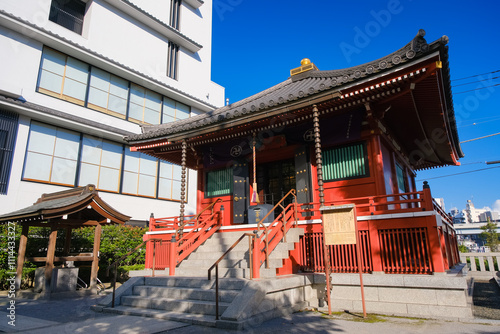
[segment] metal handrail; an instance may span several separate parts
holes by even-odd
[[[114,308],[115,304],[115,296],[116,284],[117,272],[118,264],[130,255],[135,252],[148,242],[154,242],[153,245],[153,256],[152,275],[154,278],[155,256],[155,250],[156,242],[159,241],[161,246],[162,242],[162,239],[149,239],[145,241],[144,241],[139,245],[129,252],[123,256],[121,257],[109,266],[107,270],[107,275],[109,275],[109,268],[113,266],[114,266],[114,272],[112,284],[113,288],[112,295],[112,308]]]
[[[253,278],[253,266],[252,241],[256,236],[256,230],[255,233],[246,233],[242,234],[238,240],[208,269],[208,280],[211,280],[211,271],[215,266],[215,286],[216,308],[216,320],[219,320],[219,298],[218,269],[218,265],[229,252],[236,247],[243,238],[247,236],[249,237],[249,258],[250,278]]]
[[[296,198],[295,192],[296,193],[295,189],[291,189],[266,215],[258,222],[257,226],[257,230],[260,231],[261,226],[263,226],[265,238],[264,236],[265,244],[265,254],[266,268],[269,268],[269,253],[268,244],[269,246],[268,233],[269,227],[264,225],[262,222],[266,220],[266,219],[278,206],[282,208],[284,210],[281,214],[284,220],[285,216],[285,208],[281,203],[290,195],[294,196],[295,210],[295,219],[297,219]],[[286,242],[286,232],[284,229],[283,233],[284,237],[284,241]],[[276,218],[279,219],[280,215]]]

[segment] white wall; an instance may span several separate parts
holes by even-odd
[[[206,0],[198,10],[183,4],[181,10],[181,32],[204,47],[194,54],[181,48],[179,55],[179,81],[166,77],[166,64],[168,39],[119,11],[104,0],[89,1],[82,36],[47,20],[52,0],[1,0],[0,9],[30,22],[43,29],[33,29],[14,18],[10,24],[6,21],[0,23],[0,90],[19,92],[25,100],[48,108],[135,133],[141,132],[139,125],[109,115],[36,92],[36,87],[43,46],[51,43],[53,47],[78,59],[93,64],[102,63],[109,67],[104,69],[133,82],[168,96],[168,88],[154,83],[140,74],[130,73],[128,77],[123,75],[131,68],[165,84],[216,106],[224,106],[224,88],[212,82],[210,77],[211,57],[211,20],[212,0]],[[6,213],[32,205],[44,193],[49,193],[69,189],[65,187],[21,180],[31,120],[36,120],[123,143],[121,135],[91,128],[86,125],[20,107],[10,110],[20,114],[19,123],[7,195],[0,195],[0,214]],[[100,196],[117,210],[137,220],[147,220],[152,212],[156,217],[175,216],[179,214],[179,202],[100,192]],[[136,4],[163,22],[168,23],[170,1],[134,0]],[[188,174],[188,196],[185,215],[194,214],[196,209],[197,173],[190,170]],[[103,55],[121,65],[106,64],[106,59],[97,58],[84,49]],[[190,97],[179,95],[171,97],[183,101],[189,101]],[[44,33],[45,29],[64,38],[62,39]],[[192,106],[193,115],[203,111],[196,106]],[[11,26],[21,27],[12,31]],[[83,49],[72,44],[79,44]]]

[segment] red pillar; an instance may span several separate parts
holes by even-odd
[[[383,272],[382,260],[380,243],[377,224],[373,221],[368,221],[368,225],[371,253],[372,260],[373,272]]]

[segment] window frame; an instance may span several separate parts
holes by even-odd
[[[14,155],[14,151],[17,135],[19,120],[18,114],[6,111],[7,110],[0,110],[0,133],[5,133],[4,142],[0,147],[0,195],[6,195],[8,191],[10,178],[10,173],[11,173]]]
[[[324,182],[334,182],[346,180],[358,179],[363,178],[370,177],[370,172],[368,154],[367,146],[366,142],[354,142],[356,143],[351,143],[339,146],[330,147],[322,151],[323,170]],[[326,159],[325,155],[335,150],[339,150],[356,147],[354,146],[358,146],[362,151],[362,156],[357,157],[363,159],[363,163],[364,171],[356,175],[348,176],[343,176],[335,178],[327,178],[328,172],[325,171],[327,163],[327,159]],[[343,172],[346,173],[346,171]]]
[[[129,105],[130,94],[130,90],[131,82],[118,76],[94,66],[91,66],[89,75],[88,94],[87,92],[86,106],[91,109],[117,117],[123,119],[127,119]],[[125,109],[123,114],[117,111],[110,109],[110,100],[112,96],[114,97],[121,98],[120,96],[112,92],[113,85],[113,77],[117,81],[124,81],[127,87],[126,90],[126,97],[124,101],[124,105]],[[100,88],[92,85],[92,70],[104,72],[109,76],[109,80],[106,82],[109,84],[107,92]],[[90,101],[92,93],[92,89],[97,90],[106,94],[107,96],[106,108],[105,108]]]
[[[172,78],[170,79],[178,80],[178,70],[179,56],[178,58],[179,50],[179,45],[171,41],[168,42],[167,61],[167,69],[166,73],[167,77]]]
[[[82,35],[86,11],[87,11],[87,5],[86,1],[74,0],[67,0],[63,2],[61,7],[57,6],[59,1],[55,0],[52,0],[51,3],[48,20],[54,23],[78,34]],[[74,8],[69,8],[72,4]],[[82,8],[76,8],[76,6],[80,6]],[[81,18],[77,17],[81,14]],[[70,20],[66,19],[70,18]]]
[[[37,82],[36,91],[40,93],[73,103],[81,106],[85,106],[88,96],[88,86],[90,75],[90,65],[84,62],[70,56],[48,47],[44,47],[42,51]],[[53,71],[44,68],[44,60],[47,59],[44,55],[46,50],[50,51],[65,58],[64,70],[62,75]],[[87,66],[87,77],[84,83],[68,76],[67,77],[68,60],[71,59]],[[66,94],[64,93],[64,89],[66,86],[66,79],[79,82],[79,83],[84,85],[85,87],[84,99],[82,100]],[[61,84],[59,92],[57,92],[41,86],[44,79],[50,75],[55,75],[61,77]],[[46,76],[43,75],[45,70],[45,73],[51,73]]]
[[[83,160],[84,141],[84,137],[95,138],[77,131],[71,130],[47,123],[31,120],[28,138],[26,146],[23,168],[21,179],[23,181],[74,187],[81,185],[80,181],[82,178],[82,165],[87,164],[98,165]],[[78,144],[78,150],[75,154],[76,157],[74,171],[74,175],[72,183],[62,183],[54,182],[51,177],[53,170],[53,159],[59,157],[54,154],[55,150],[57,135],[58,131],[63,132],[70,132],[79,137]],[[30,142],[33,137],[33,123],[49,131],[52,130],[55,134],[46,134],[53,144],[52,153],[48,154],[40,151],[31,151],[37,154],[42,154],[50,157],[51,161],[48,180],[32,177],[26,177],[25,174],[27,169],[28,157],[30,153]],[[155,166],[154,183],[154,196],[142,195],[139,190],[135,194],[123,191],[123,184],[125,177],[126,152],[131,149],[124,144],[105,139],[100,139],[116,146],[121,147],[121,155],[118,185],[118,191],[100,188],[99,184],[95,184],[97,189],[104,192],[113,193],[138,197],[178,202],[181,200],[173,197],[168,199],[159,195],[159,182],[161,177],[159,166],[163,161],[159,159],[154,159]],[[182,182],[181,173],[175,174],[173,172],[181,170],[179,165],[172,164],[176,168],[172,167],[171,182]],[[101,156],[99,160],[99,178],[101,171],[101,167],[109,168],[102,164],[102,158],[103,150],[101,147]],[[186,178],[186,190],[190,181]],[[137,152],[141,155],[148,156],[143,153]],[[137,188],[139,189],[139,175]],[[147,176],[153,176],[148,173]],[[138,171],[137,175],[141,174]]]
[[[231,168],[216,169],[205,171],[204,194],[204,198],[212,198],[225,196],[229,196],[233,194],[233,167],[229,167]],[[213,194],[209,193],[209,188],[210,174],[212,173],[226,173],[229,175],[223,175],[216,177],[219,179],[215,182],[220,184],[222,180],[223,181],[228,183],[229,187],[226,186],[225,189],[220,189],[214,190],[212,192],[225,190],[226,192],[218,194]],[[220,179],[220,177],[228,177],[228,180],[225,181]]]

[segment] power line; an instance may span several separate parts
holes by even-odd
[[[470,82],[456,85],[451,86],[453,87],[457,87],[467,85],[478,83],[488,80],[488,81],[500,78],[500,76],[496,76],[496,77],[486,79],[477,81]]]
[[[477,119],[478,120],[484,120],[480,122],[478,121],[473,122],[470,124],[468,124],[457,126],[461,128],[472,126],[479,125],[477,124],[489,123],[500,120],[500,116],[490,116],[492,117],[488,117]]]
[[[481,87],[474,89],[461,92],[455,93],[453,94],[456,95],[461,94],[469,92],[483,89],[491,87],[498,86],[500,85],[500,83],[496,84],[488,86]]]
[[[500,166],[494,166],[496,167],[491,167],[487,168],[479,169],[471,171],[464,172],[452,174],[440,176],[429,178],[417,180],[415,181],[417,182],[434,179],[443,178],[447,177],[461,175],[476,172],[492,169],[496,168],[500,168]]]
[[[500,70],[495,70],[497,71],[493,71],[481,74],[474,75],[462,78],[450,80],[453,81],[458,81],[467,79],[480,76],[494,73],[500,72]]]
[[[493,134],[485,136],[472,139],[463,141],[459,143],[461,144],[477,140],[486,138],[498,135],[500,135],[500,133],[496,133],[494,134]]]

